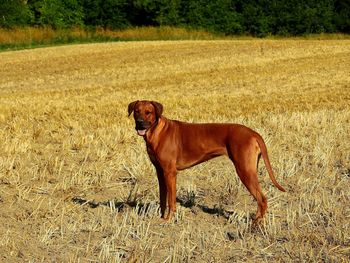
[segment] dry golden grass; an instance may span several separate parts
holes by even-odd
[[[10,44],[15,45],[26,44],[30,45],[41,44],[50,44],[50,42],[58,41],[56,39],[62,38],[83,39],[92,37],[92,35],[96,33],[84,30],[80,28],[74,28],[67,30],[55,30],[49,27],[23,27],[25,28],[6,29],[0,28],[0,44]],[[103,37],[103,31],[99,31],[98,34]]]
[[[116,37],[122,39],[126,39],[130,40],[134,39],[138,40],[142,39],[143,40],[166,40],[170,39],[175,40],[180,39],[178,40],[185,39],[192,40],[199,39],[204,40],[204,39],[208,40],[217,39],[221,37],[208,32],[201,30],[193,30],[182,28],[178,28],[166,26],[160,27],[140,27],[124,29],[120,30],[98,29],[96,33],[105,36]],[[222,35],[221,38],[225,38]]]
[[[139,27],[120,30],[112,30],[100,28],[88,30],[82,28],[60,29],[55,30],[49,27],[29,27],[9,29],[4,29],[0,28],[0,50],[12,50],[17,49],[32,48],[40,46],[47,46],[60,44],[79,43],[116,41],[121,40],[194,40],[198,39],[205,40],[222,39],[227,37],[199,30],[194,30],[164,26],[165,27]]]
[[[235,41],[133,42],[68,46],[0,53],[0,261],[5,262],[349,262],[350,254],[350,153],[350,40],[242,40]],[[261,161],[259,170],[261,183],[269,202],[268,214],[260,229],[251,229],[251,219],[257,204],[238,180],[230,161],[221,157],[182,172],[178,176],[178,198],[176,220],[168,225],[159,225],[158,192],[155,172],[148,159],[143,140],[135,134],[133,119],[127,117],[127,104],[135,99],[152,99],[163,103],[166,117],[192,122],[232,122],[245,124],[257,130],[265,139],[277,180],[289,191],[284,194],[272,186]]]
[[[112,41],[128,41],[167,40],[229,40],[236,39],[252,40],[253,38],[249,36],[226,36],[222,34],[212,33],[202,30],[195,30],[191,29],[164,26],[160,27],[137,27],[118,30],[114,30],[99,28],[89,30],[79,27],[68,29],[54,29],[50,27],[29,27],[9,29],[0,28],[0,50],[10,50],[31,48],[62,44],[103,42]],[[350,36],[345,34],[317,34],[294,38],[298,39],[331,40],[345,40],[350,38]],[[270,36],[269,39],[278,39],[284,37],[278,36]]]

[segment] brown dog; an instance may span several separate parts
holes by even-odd
[[[284,191],[286,190],[278,184],[275,178],[268,158],[266,146],[261,136],[246,126],[235,124],[192,124],[168,119],[162,116],[163,107],[160,103],[152,101],[135,101],[129,104],[128,109],[129,116],[133,111],[138,135],[143,136],[147,147],[147,151],[151,161],[156,168],[159,184],[161,217],[167,220],[171,218],[176,208],[176,175],[178,170],[182,170],[221,155],[226,155],[231,159],[235,166],[238,175],[243,183],[256,200],[258,205],[255,221],[262,219],[267,209],[267,199],[263,194],[258,181],[257,171],[257,167],[261,154],[264,160],[266,168],[273,183],[279,190]],[[169,208],[168,214],[165,217],[166,205],[167,199]]]

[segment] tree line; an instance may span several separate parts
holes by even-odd
[[[101,27],[113,29],[122,29],[137,26],[166,26],[185,27],[195,29],[203,29],[212,32],[217,32],[229,35],[239,35],[246,34],[255,36],[278,35],[297,35],[317,33],[331,33],[335,32],[350,33],[350,0],[0,0],[0,27],[7,28],[22,26],[49,26],[53,28],[69,28],[77,26],[86,27]]]

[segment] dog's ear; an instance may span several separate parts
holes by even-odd
[[[134,110],[134,108],[136,104],[138,101],[139,100],[132,102],[128,105],[128,116],[132,115],[131,114]]]
[[[163,112],[163,105],[157,102],[153,101],[151,102],[155,109],[156,110],[156,114],[157,118],[161,117],[161,116]]]

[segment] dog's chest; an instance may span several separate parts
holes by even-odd
[[[157,162],[156,154],[152,146],[148,144],[147,145],[147,152],[149,156],[151,161],[153,162],[151,163],[157,163]]]

